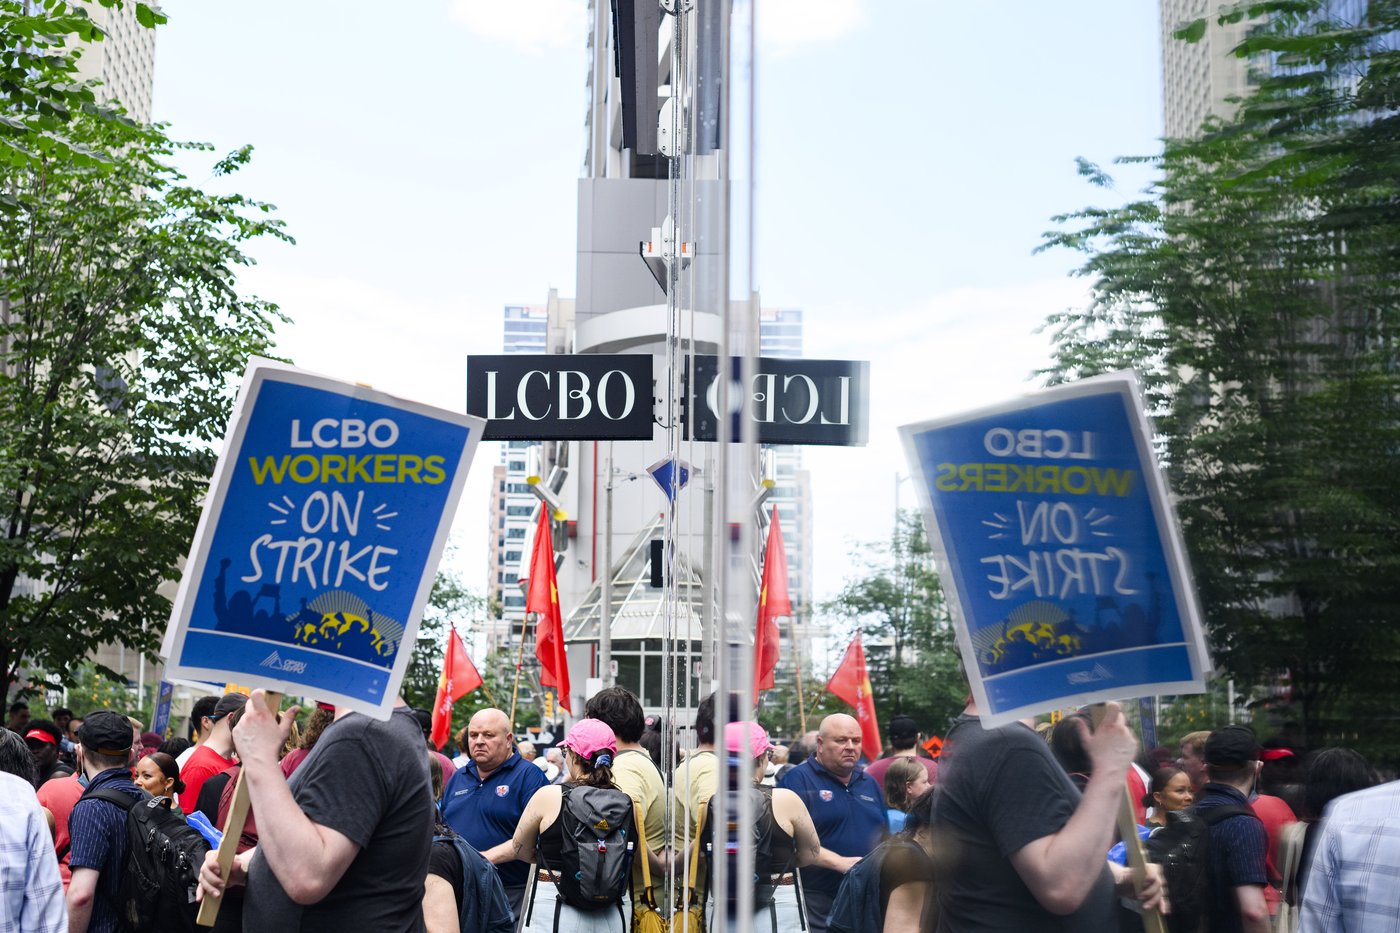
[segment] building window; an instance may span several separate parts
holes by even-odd
[[[507,529],[506,537],[511,540],[522,539],[525,537],[525,528],[521,527],[516,527]]]
[[[506,551],[505,553],[504,560],[508,561],[519,561],[522,555],[521,551],[518,550],[514,551]]]

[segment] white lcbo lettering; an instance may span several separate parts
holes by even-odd
[[[486,416],[489,420],[515,420],[515,411],[513,407],[508,414],[499,414],[497,407],[497,383],[498,371],[486,371],[486,393],[487,397]]]
[[[536,415],[529,408],[527,399],[528,385],[531,377],[539,375],[544,378],[547,392],[549,385],[549,375],[542,371],[534,370],[526,373],[522,378],[517,389],[517,405],[526,419],[534,421],[538,421],[548,416],[553,406],[546,408],[543,413]]]
[[[398,440],[399,430],[395,422],[386,418],[377,419],[368,425],[361,419],[327,419],[316,420],[307,436],[303,436],[299,419],[292,419],[290,426],[290,446],[294,448],[342,448],[351,449],[363,447],[367,443],[371,446],[382,449],[392,446]]]
[[[612,370],[605,373],[599,380],[597,387],[598,410],[605,418],[616,421],[627,417],[632,411],[635,401],[635,388],[629,376],[621,370]],[[608,388],[610,380],[615,377],[621,377],[624,387],[624,402],[621,413],[617,415],[611,414],[608,405]]]
[[[586,417],[592,409],[592,402],[588,395],[590,384],[588,377],[580,371],[561,370],[558,374],[559,419],[564,420],[576,420]],[[579,412],[573,416],[569,412],[569,400],[582,402]],[[569,389],[570,376],[578,377],[581,387],[574,390]]]
[[[1017,431],[1004,427],[993,427],[984,434],[984,447],[992,456],[1005,457],[1014,455],[1034,459],[1070,459],[1085,460],[1094,458],[1095,441],[1093,432],[1083,431],[1075,435],[1063,430],[1024,429]]]
[[[784,408],[783,415],[791,424],[806,424],[816,415],[820,404],[819,396],[814,381],[808,376],[799,374],[785,377],[784,384],[784,393],[786,394],[794,380],[801,380],[806,386],[808,405],[806,412],[799,418],[795,418]]]

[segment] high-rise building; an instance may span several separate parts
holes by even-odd
[[[527,555],[524,551],[532,527],[531,520],[539,501],[531,492],[526,480],[529,451],[537,442],[521,440],[499,442],[499,463],[493,469],[488,537],[488,600],[500,607],[500,620],[487,628],[488,651],[510,644],[512,630],[517,631],[524,614],[524,594],[518,584]],[[503,315],[503,353],[539,354],[565,351],[572,341],[568,335],[572,323],[573,300],[559,298],[556,290],[551,290],[544,305],[506,305]]]
[[[141,123],[149,123],[151,119],[155,58],[155,29],[144,27],[136,20],[136,4],[130,1],[119,8],[89,1],[84,6],[89,16],[103,31],[105,38],[98,42],[83,44],[79,64],[79,77],[84,80],[95,79],[102,81],[97,97],[105,102],[119,102],[133,119]]]
[[[803,468],[802,447],[775,445],[774,450],[777,481],[769,500],[777,506],[785,543],[789,577],[789,593],[796,615],[804,619],[810,616],[813,592],[811,569],[813,548],[811,480],[809,471]],[[759,354],[766,357],[797,358],[803,357],[803,313],[801,309],[781,308],[765,308],[760,310],[759,329]]]
[[[1236,57],[1234,50],[1254,24],[1250,21],[1221,25],[1218,21],[1219,0],[1160,0],[1165,134],[1169,139],[1194,136],[1208,117],[1230,118],[1236,108],[1229,98],[1247,96],[1251,89],[1249,60]],[[1206,19],[1206,28],[1202,37],[1194,43],[1175,38],[1174,33],[1188,24],[1199,19]]]

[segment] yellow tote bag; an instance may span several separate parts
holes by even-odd
[[[708,807],[708,798],[703,798],[698,801],[697,827],[692,842],[688,871],[688,881],[684,896],[690,907],[676,910],[671,919],[670,926],[672,933],[704,933],[703,905],[697,896],[696,883],[701,836]]]
[[[634,897],[634,910],[633,933],[668,933],[668,924],[657,909],[651,878],[645,828],[640,808],[634,800],[634,816],[639,840],[644,882],[644,890],[640,899]]]

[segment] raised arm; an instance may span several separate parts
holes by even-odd
[[[1084,746],[1093,764],[1093,774],[1073,815],[1058,832],[1034,840],[1012,854],[1011,860],[1017,872],[1042,906],[1053,914],[1066,916],[1080,907],[1105,869],[1105,854],[1113,842],[1117,813],[1131,759],[1136,750],[1136,739],[1125,723],[1119,703],[1107,703],[1105,714],[1098,728],[1084,737]]]

